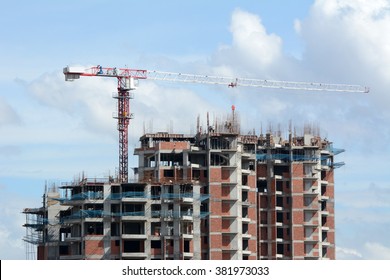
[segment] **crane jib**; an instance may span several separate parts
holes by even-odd
[[[77,79],[81,76],[91,76],[114,77],[118,78],[125,77],[130,77],[134,79],[144,79],[165,81],[174,82],[195,83],[221,85],[225,85],[229,87],[254,87],[267,88],[312,91],[322,91],[368,93],[370,91],[369,87],[357,85],[337,84],[304,82],[282,81],[262,79],[236,78],[219,76],[179,73],[171,72],[155,71],[136,69],[109,67],[103,67],[99,65],[87,69],[79,67],[69,67],[64,68],[65,79],[70,81]]]

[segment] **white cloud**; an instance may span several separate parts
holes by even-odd
[[[230,29],[232,40],[231,45],[221,45],[211,58],[211,62],[215,75],[250,77],[264,78],[264,79],[272,77],[276,73],[282,73],[286,74],[289,71],[282,71],[289,68],[291,63],[287,58],[283,56],[282,47],[282,38],[275,34],[268,33],[259,16],[236,8],[232,15]],[[284,65],[283,69],[274,69],[276,65]]]
[[[48,73],[31,82],[27,87],[32,96],[42,104],[58,110],[67,114],[76,120],[81,120],[83,126],[82,129],[95,133],[102,134],[106,134],[112,132],[113,128],[112,123],[112,114],[115,109],[115,102],[112,95],[116,88],[115,80],[109,79],[101,79],[87,78],[78,80],[72,83],[64,81],[64,77],[62,73]],[[50,119],[56,119],[56,116],[46,116]],[[61,124],[61,119],[58,123]]]
[[[307,46],[306,50],[305,59],[312,65],[318,64],[320,66],[316,70],[319,74],[349,82],[364,83],[371,82],[372,90],[378,90],[379,83],[388,85],[390,54],[390,38],[384,36],[390,28],[390,1],[378,0],[369,1],[333,0],[317,0],[312,7],[309,17],[301,22],[301,34]]]
[[[251,77],[266,79],[306,81],[334,83],[357,84],[371,87],[371,94],[327,93],[299,93],[298,91],[280,92],[261,89],[240,89],[236,98],[238,107],[248,108],[247,113],[257,111],[262,120],[274,119],[278,122],[287,123],[290,119],[299,124],[300,120],[316,122],[326,131],[332,133],[328,136],[336,142],[347,145],[346,149],[371,149],[367,144],[384,147],[381,153],[390,152],[387,144],[390,140],[390,96],[387,92],[390,72],[390,37],[384,36],[390,29],[390,16],[389,1],[376,0],[372,1],[326,0],[319,0],[314,3],[307,18],[295,20],[292,24],[304,43],[305,48],[300,61],[283,52],[283,41],[278,35],[269,33],[258,16],[242,10],[233,11],[230,28],[232,44],[220,46],[211,57],[210,64],[215,74],[228,76]],[[274,107],[275,99],[278,99],[278,106]]]
[[[364,245],[365,252],[364,255],[365,259],[378,260],[382,259],[383,260],[390,260],[390,247],[387,247],[379,243],[375,242],[366,242]]]
[[[376,242],[366,242],[361,244],[358,249],[347,248],[341,247],[336,246],[336,258],[339,260],[357,260],[361,259],[370,260],[390,260],[390,248],[380,243]]]
[[[341,260],[346,259],[344,260],[358,259],[362,259],[362,257],[363,257],[361,253],[354,249],[347,248],[343,248],[338,246],[336,246],[336,258],[337,260]]]
[[[245,57],[245,62],[256,63],[260,67],[266,68],[271,65],[281,57],[281,45],[282,41],[280,37],[274,34],[268,34],[264,26],[262,25],[260,17],[250,13],[240,10],[236,10],[233,14],[230,29],[233,37],[232,48],[236,53],[240,55],[240,58]]]

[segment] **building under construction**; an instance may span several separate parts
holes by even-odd
[[[115,259],[199,260],[316,259],[335,259],[334,200],[334,169],[344,164],[334,162],[334,156],[344,150],[334,148],[331,142],[320,137],[319,131],[307,126],[299,136],[291,128],[285,140],[281,132],[270,129],[264,134],[241,135],[238,117],[234,110],[231,115],[208,124],[203,129],[198,122],[196,134],[188,135],[161,132],[144,134],[140,139],[140,146],[133,151],[138,156],[137,181],[132,183],[122,183],[114,177],[101,179],[81,177],[71,183],[65,183],[50,189],[45,193],[43,207],[36,209],[25,209],[26,219],[26,241],[37,246],[36,259]]]

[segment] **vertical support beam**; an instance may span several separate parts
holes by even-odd
[[[103,215],[103,241],[104,255],[100,258],[106,260],[110,260],[112,252],[111,251],[111,216]],[[111,211],[111,199],[107,199],[112,192],[111,187],[113,186],[110,184],[104,184],[103,189],[103,195],[104,199],[103,204],[103,209],[104,213],[110,213]]]

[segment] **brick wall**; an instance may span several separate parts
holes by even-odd
[[[174,150],[172,149],[182,150],[189,149],[189,143],[187,142],[160,142],[158,148],[161,150]]]
[[[104,249],[103,240],[86,240],[85,243],[85,255],[103,255],[104,253]]]

